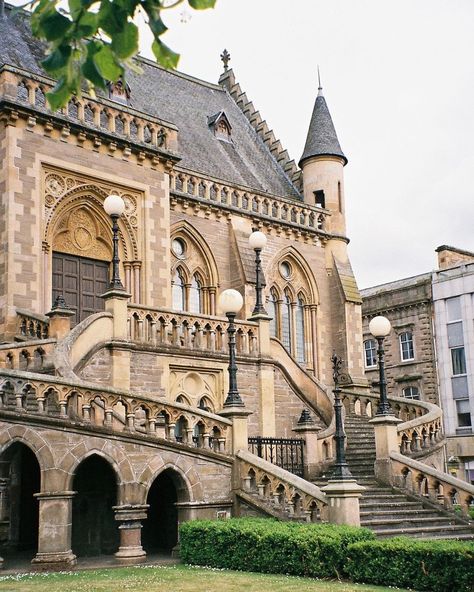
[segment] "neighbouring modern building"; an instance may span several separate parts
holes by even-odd
[[[388,392],[393,396],[429,401],[442,406],[444,427],[447,438],[447,458],[460,463],[458,475],[470,482],[474,481],[474,262],[474,253],[444,245],[437,248],[438,270],[362,290],[363,303],[364,359],[366,375],[371,383],[377,380],[376,342],[369,332],[368,323],[373,316],[382,314],[391,320],[392,331],[385,341]]]
[[[416,397],[400,411],[401,421],[374,416],[377,400],[364,377],[361,300],[347,252],[344,170],[346,162],[321,88],[317,95],[301,159],[297,166],[235,79],[227,51],[221,55],[225,66],[217,84],[163,69],[140,57],[141,75],[133,71],[101,95],[73,97],[65,108],[52,113],[44,97],[54,83],[40,68],[45,48],[30,35],[28,15],[5,6],[0,20],[0,546],[6,560],[21,548],[42,568],[73,565],[78,555],[115,553],[119,560],[140,561],[150,550],[175,548],[179,522],[196,518],[220,518],[251,513],[295,520],[328,520],[383,528],[384,516],[370,523],[374,510],[359,513],[360,486],[356,482],[315,484],[334,465],[333,351],[345,360],[340,385],[347,416],[365,425],[362,465],[356,438],[348,438],[348,459],[354,446],[354,475],[377,489],[377,478],[444,501],[447,507],[457,502],[465,512],[474,492],[442,472],[441,409]],[[254,314],[257,278],[256,255],[248,240],[258,228],[268,239],[261,253],[266,313]],[[240,293],[244,302],[234,324],[217,306],[222,291],[232,288]],[[103,206],[108,195],[120,196],[125,210],[112,221]],[[454,537],[469,528],[453,515],[439,519]],[[238,370],[236,391],[233,366],[234,336]]]

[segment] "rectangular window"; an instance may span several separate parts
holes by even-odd
[[[316,206],[321,208],[325,208],[325,195],[324,190],[316,190],[318,191],[314,191],[315,200],[315,204]]]
[[[451,348],[464,345],[463,334],[463,323],[460,321],[452,323],[447,325],[448,345]]]
[[[411,386],[403,389],[403,395],[404,397],[409,399],[420,400],[420,395],[419,390],[417,387]]]
[[[469,396],[467,376],[455,376],[451,378],[453,398],[458,399],[465,398]]]
[[[466,364],[464,347],[455,348],[451,349],[452,369],[453,375],[459,375],[466,374]]]
[[[446,299],[447,318],[449,322],[453,321],[462,320],[461,302],[461,298],[459,297],[452,298]]]
[[[456,403],[458,422],[459,427],[470,427],[472,424],[471,419],[469,399],[464,399],[462,400],[457,400]]]
[[[413,360],[414,356],[413,337],[411,332],[404,332],[399,336],[400,341],[401,357],[402,361]]]
[[[377,349],[376,341],[372,339],[364,341],[365,364],[365,368],[369,368],[373,367],[377,365],[376,349]]]

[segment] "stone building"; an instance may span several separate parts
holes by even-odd
[[[311,481],[334,461],[331,356],[334,350],[344,359],[344,403],[348,411],[369,419],[377,397],[368,391],[363,365],[361,301],[347,253],[343,154],[321,88],[317,96],[302,157],[297,167],[235,79],[224,51],[224,70],[217,85],[162,68],[141,58],[142,75],[130,72],[126,81],[111,85],[105,95],[73,97],[65,109],[52,113],[44,97],[54,83],[41,69],[42,46],[31,37],[27,14],[13,15],[8,5],[0,19],[0,336],[0,543],[5,555],[25,548],[40,566],[74,565],[76,556],[114,552],[121,561],[137,561],[155,548],[170,549],[176,545],[178,522],[199,517],[217,518],[249,512],[295,519],[359,523],[358,499],[362,489],[354,482],[320,488]],[[390,454],[409,438],[424,438],[423,454],[439,469],[440,409],[414,400],[398,426],[382,419],[376,427],[380,461],[386,468]],[[227,404],[230,322],[217,307],[219,294],[229,287],[240,291],[244,303],[235,323],[239,390],[243,405]],[[120,195],[126,208],[118,220],[119,273],[125,289],[109,286],[113,253],[112,223],[103,206],[106,196]],[[268,237],[262,256],[266,314],[253,315],[256,279],[255,254],[247,241],[256,228]],[[421,483],[434,492],[444,478],[436,473],[436,487],[407,454],[393,457],[394,480]],[[463,509],[471,501],[471,492],[455,489]],[[446,504],[453,502],[453,489],[445,489]]]
[[[368,326],[371,318],[379,314],[387,317],[391,321],[392,331],[385,340],[387,381],[388,392],[393,396],[429,401],[443,407],[444,427],[447,438],[447,457],[460,460],[458,475],[469,482],[474,482],[474,409],[471,395],[473,388],[474,349],[472,332],[474,280],[474,253],[445,245],[436,249],[438,256],[438,267],[435,271],[362,290],[363,305],[364,364],[369,382],[377,382],[376,342],[370,334]]]

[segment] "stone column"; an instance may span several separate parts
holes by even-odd
[[[72,515],[72,502],[75,492],[69,491],[62,492],[49,492],[35,494],[39,502],[39,518],[38,551],[35,557],[32,561],[32,565],[37,569],[44,570],[53,570],[67,569],[75,565],[76,558],[71,549]]]
[[[320,489],[328,496],[328,519],[330,523],[356,526],[360,526],[360,517],[359,500],[365,488],[357,484],[354,479],[329,480],[328,485]]]
[[[105,301],[105,310],[113,315],[113,324],[112,339],[115,341],[128,341],[128,319],[127,306],[130,295],[125,290],[111,289],[101,296]],[[130,387],[130,352],[126,349],[118,349],[115,345],[111,352],[112,364],[112,387],[128,390]]]
[[[305,479],[309,480],[316,479],[320,460],[318,452],[318,433],[320,429],[315,423],[308,409],[304,409],[299,419],[298,424],[293,430],[295,432],[304,439],[304,469]]]
[[[115,514],[115,520],[119,522],[120,542],[119,550],[114,554],[120,563],[137,563],[143,561],[146,557],[146,552],[143,550],[141,542],[141,531],[142,525],[141,521],[147,517],[147,511],[150,505],[124,505],[113,507]]]
[[[390,455],[391,452],[399,452],[397,425],[403,421],[392,415],[377,415],[368,422],[374,426],[376,451],[375,472],[376,477],[386,483],[392,483],[392,475]]]
[[[75,313],[69,308],[62,295],[59,295],[56,299],[51,310],[45,315],[49,317],[49,337],[58,339],[59,340],[65,337],[70,332],[71,326],[71,318]]]
[[[246,410],[245,407],[234,407],[224,407],[218,414],[226,417],[232,421],[232,440],[230,453],[234,455],[241,449],[248,450],[248,416],[253,413]]]

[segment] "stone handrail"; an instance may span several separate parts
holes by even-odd
[[[442,441],[444,437],[442,429],[442,412],[441,408],[429,402],[407,399],[400,397],[389,397],[390,404],[396,417],[403,420],[397,427],[399,446],[400,452],[406,455],[428,453]],[[350,412],[371,417],[375,415],[380,395],[373,393],[367,393],[361,394],[343,390],[341,396],[346,412]]]
[[[174,124],[162,120],[145,114],[123,103],[98,96],[92,97],[84,93],[79,97],[72,97],[68,105],[53,115],[63,118],[65,124],[63,135],[69,133],[68,124],[79,124],[87,128],[115,136],[120,140],[159,150],[177,152],[177,129]],[[34,75],[23,70],[4,65],[0,73],[0,93],[2,88],[4,97],[18,103],[34,107],[36,111],[52,114],[47,105],[45,95],[55,85],[53,81],[44,76]]]
[[[309,521],[316,521],[325,517],[327,503],[327,496],[316,485],[281,468],[245,450],[239,450],[236,455],[238,466],[241,488],[246,493],[255,495],[277,510],[285,511],[290,517],[303,518]]]
[[[228,339],[226,334],[228,323],[225,318],[186,312],[178,312],[166,309],[132,305],[128,305],[129,337],[132,341],[149,344],[155,346],[171,346],[183,349],[209,352],[228,353]],[[254,356],[258,356],[258,324],[253,322],[236,320],[236,344],[237,354]]]
[[[33,313],[29,311],[17,308],[16,313],[17,322],[16,325],[15,338],[21,340],[26,340],[30,341],[34,339],[42,340],[48,338],[49,332],[49,320],[46,316]]]
[[[0,368],[26,370],[36,372],[47,372],[53,370],[53,354],[56,342],[56,339],[42,339],[44,340],[24,341],[17,343],[6,344],[0,345]]]
[[[272,337],[270,353],[273,360],[278,366],[285,376],[287,380],[297,393],[299,397],[309,405],[314,411],[320,415],[326,424],[330,424],[333,414],[332,393],[321,383],[314,377],[305,371],[291,356],[277,338]]]
[[[327,220],[331,213],[327,210],[292,199],[283,197],[277,197],[243,188],[237,188],[225,185],[221,182],[204,179],[197,174],[192,174],[182,170],[171,173],[170,178],[170,188],[173,198],[189,198],[193,200],[200,201],[246,212],[251,215],[293,226],[319,233],[326,234]]]
[[[392,474],[393,484],[421,496],[426,496],[432,501],[436,503],[442,502],[446,510],[453,510],[455,506],[459,506],[461,511],[465,518],[469,517],[468,511],[470,506],[474,501],[474,486],[468,483],[416,460],[392,451],[390,455],[392,466]]]
[[[136,435],[145,435],[151,438],[158,438],[194,447],[207,449],[222,453],[231,450],[231,428],[232,422],[227,419],[200,409],[177,403],[171,403],[164,399],[140,396],[116,389],[87,384],[67,381],[51,376],[1,369],[0,374],[0,411],[14,412],[17,417],[25,416],[48,417],[88,427],[102,428],[123,434]]]

